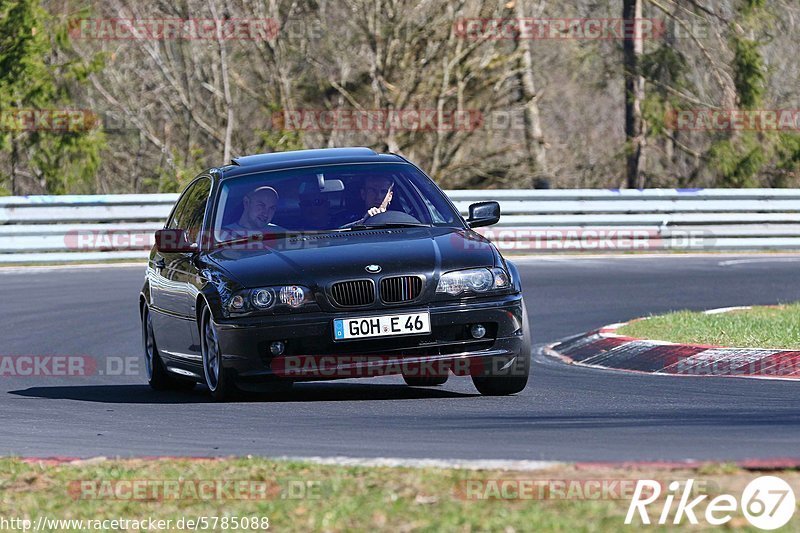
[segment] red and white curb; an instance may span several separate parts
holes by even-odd
[[[545,349],[546,353],[572,364],[585,366],[666,375],[743,377],[748,378],[800,380],[800,351],[794,350],[738,348],[705,345],[679,344],[662,341],[639,339],[616,334],[617,330],[629,322],[614,324],[549,345]],[[705,313],[713,314],[748,308],[738,307],[709,310]]]

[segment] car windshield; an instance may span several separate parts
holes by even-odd
[[[332,165],[266,172],[223,180],[214,223],[214,233],[216,242],[227,242],[249,238],[255,235],[278,236],[287,233],[346,231],[368,227],[405,226],[462,226],[460,215],[454,211],[439,188],[414,166],[403,163]]]

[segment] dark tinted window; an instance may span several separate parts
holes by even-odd
[[[175,229],[186,229],[189,242],[198,242],[199,233],[202,227],[207,202],[211,187],[211,181],[207,178],[203,178],[193,183],[184,193],[177,204],[171,221],[169,227]]]

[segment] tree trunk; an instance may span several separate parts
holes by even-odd
[[[623,43],[624,53],[625,115],[626,155],[626,180],[628,188],[644,188],[644,152],[646,127],[642,114],[642,103],[644,99],[644,79],[640,72],[640,60],[643,53],[643,38],[640,25],[636,20],[642,18],[642,0],[623,0],[623,18],[628,29]]]
[[[527,156],[527,164],[530,174],[529,187],[533,188],[537,178],[547,174],[546,147],[542,130],[535,83],[533,76],[533,63],[531,47],[531,41],[527,39],[518,39],[517,44],[520,55],[520,63],[518,67],[521,94],[524,110],[525,141]],[[515,14],[518,19],[522,19],[526,17],[523,7],[524,2],[518,0],[515,4]]]
[[[16,171],[18,160],[18,148],[16,139],[12,137],[11,144],[12,144],[11,163],[11,172],[10,176],[11,180],[11,196],[17,196]]]
[[[232,137],[234,125],[234,105],[231,94],[228,69],[228,60],[226,46],[219,28],[217,34],[217,42],[219,51],[224,103],[226,111],[226,122],[223,147],[223,161],[227,164],[231,159],[232,141]],[[215,19],[219,20],[214,0],[210,0],[209,4],[213,15]],[[223,15],[225,20],[229,19],[227,6]]]

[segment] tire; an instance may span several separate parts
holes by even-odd
[[[415,387],[426,387],[442,385],[447,382],[449,376],[447,375],[442,376],[420,377],[403,375],[403,379],[408,386]]]
[[[160,391],[169,390],[188,391],[193,389],[196,384],[195,382],[174,377],[167,370],[162,360],[156,344],[151,315],[147,306],[145,305],[142,312],[142,338],[146,372],[147,371],[148,383],[152,389]]]
[[[490,396],[504,396],[519,393],[526,387],[530,372],[531,348],[531,334],[524,299],[522,304],[523,328],[523,340],[520,352],[509,368],[501,370],[505,361],[490,360],[488,371],[482,375],[472,375],[473,384],[481,395]]]
[[[203,310],[200,330],[201,334],[202,363],[205,382],[213,399],[220,402],[230,400],[236,392],[229,370],[224,368],[221,349],[219,343],[217,331],[210,311],[207,307]]]

